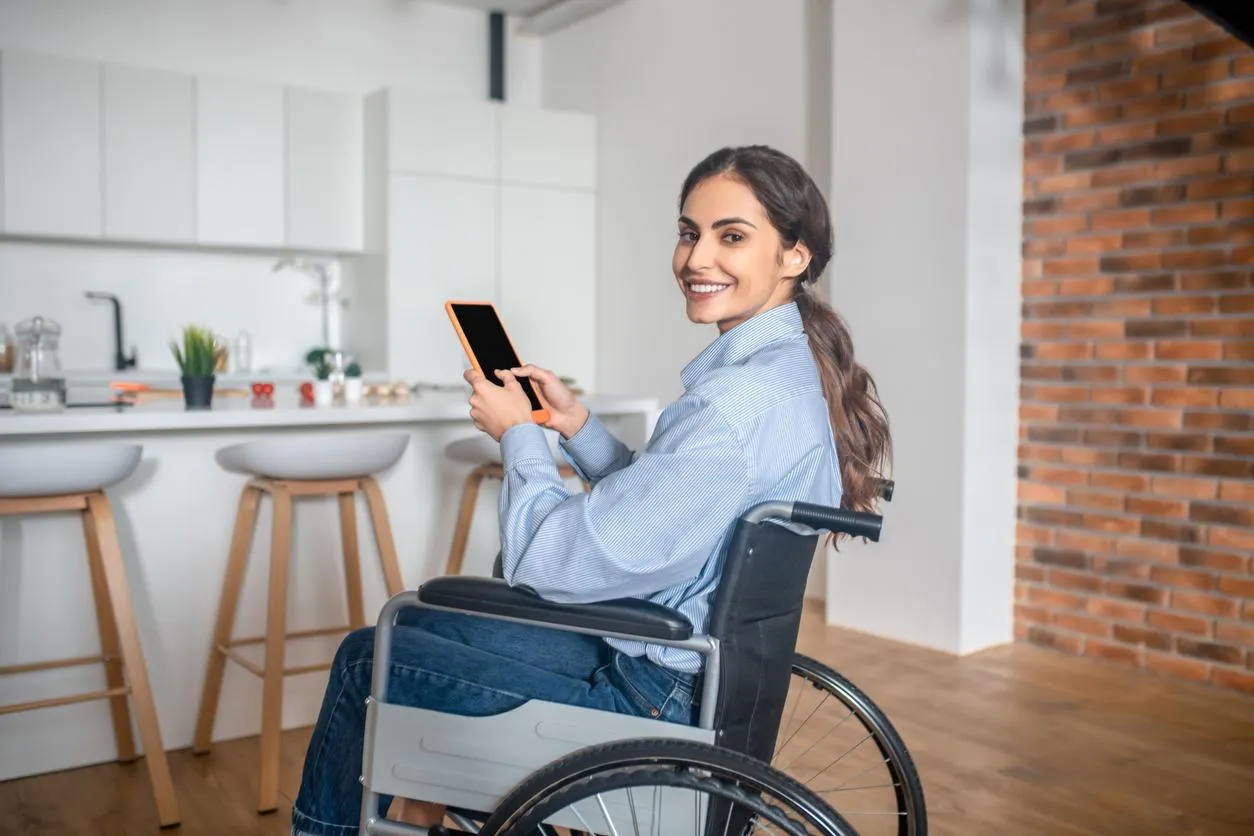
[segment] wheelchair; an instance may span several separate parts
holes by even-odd
[[[360,832],[372,836],[405,836],[441,832],[497,834],[587,834],[660,833],[675,836],[745,833],[749,828],[847,836],[860,833],[825,795],[840,795],[850,787],[810,787],[773,763],[795,743],[803,750],[789,765],[801,764],[794,773],[814,771],[806,756],[827,749],[821,744],[852,715],[866,731],[860,742],[873,740],[880,755],[859,774],[887,762],[893,809],[870,812],[869,820],[900,836],[923,836],[926,827],[921,786],[905,745],[879,708],[834,670],[794,652],[810,568],[821,531],[879,540],[883,517],[804,503],[765,502],[750,509],[737,522],[714,597],[707,634],[697,634],[685,616],[650,601],[627,599],[575,605],[546,601],[525,587],[511,587],[500,577],[441,576],[390,599],[378,616],[363,755]],[[538,700],[497,715],[468,717],[388,703],[391,644],[399,612],[411,607],[450,611],[692,650],[703,655],[698,722],[694,726]],[[794,718],[804,687],[834,699],[850,713],[825,731],[801,734],[784,716],[795,692]],[[457,830],[429,829],[384,818],[378,811],[381,795],[442,804]],[[882,497],[891,500],[892,482],[883,482]]]

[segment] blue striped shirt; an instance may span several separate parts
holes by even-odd
[[[791,302],[756,315],[719,336],[681,372],[684,393],[661,413],[645,450],[633,453],[592,416],[580,431],[560,444],[564,455],[592,487],[589,493],[569,491],[561,480],[542,429],[534,424],[512,426],[501,439],[505,476],[500,502],[502,569],[507,582],[528,585],[547,600],[580,603],[630,597],[647,599],[682,612],[700,633],[707,629],[711,598],[721,575],[722,561],[737,518],[751,506],[766,500],[803,501],[839,506],[841,487],[836,451],[819,376],[796,304]],[[616,639],[606,640],[626,652],[684,672],[697,672],[702,658],[693,652]]]

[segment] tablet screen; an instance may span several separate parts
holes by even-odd
[[[494,307],[487,305],[463,304],[452,304],[451,308],[469,344],[477,362],[487,378],[498,385],[503,385],[493,372],[497,369],[510,369],[523,365],[511,345]],[[533,411],[542,408],[530,381],[520,377],[519,382],[530,401]]]

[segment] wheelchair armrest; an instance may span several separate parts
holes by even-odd
[[[683,641],[692,637],[693,625],[682,614],[652,602],[631,598],[585,604],[570,604],[547,601],[527,587],[511,587],[503,579],[465,576],[443,576],[427,581],[418,588],[418,601],[434,607],[576,629],[585,632],[623,635],[644,640]]]

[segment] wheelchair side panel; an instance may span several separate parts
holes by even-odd
[[[483,812],[494,811],[503,797],[527,776],[557,759],[591,745],[632,738],[664,737],[715,743],[715,732],[668,722],[534,699],[511,712],[483,717],[468,717],[372,701],[368,706],[367,735],[363,777],[366,787],[374,792]],[[582,823],[575,816],[563,816],[562,824],[600,833],[605,821],[598,808],[582,811],[585,817],[594,813],[601,818]],[[632,815],[624,796],[620,810],[611,808],[616,824],[620,814]],[[685,806],[688,826],[695,825],[691,795]],[[679,822],[664,810],[665,822]],[[636,792],[635,796],[651,796],[652,790]],[[665,795],[680,796],[682,791],[671,789]],[[667,811],[673,804],[665,798]]]

